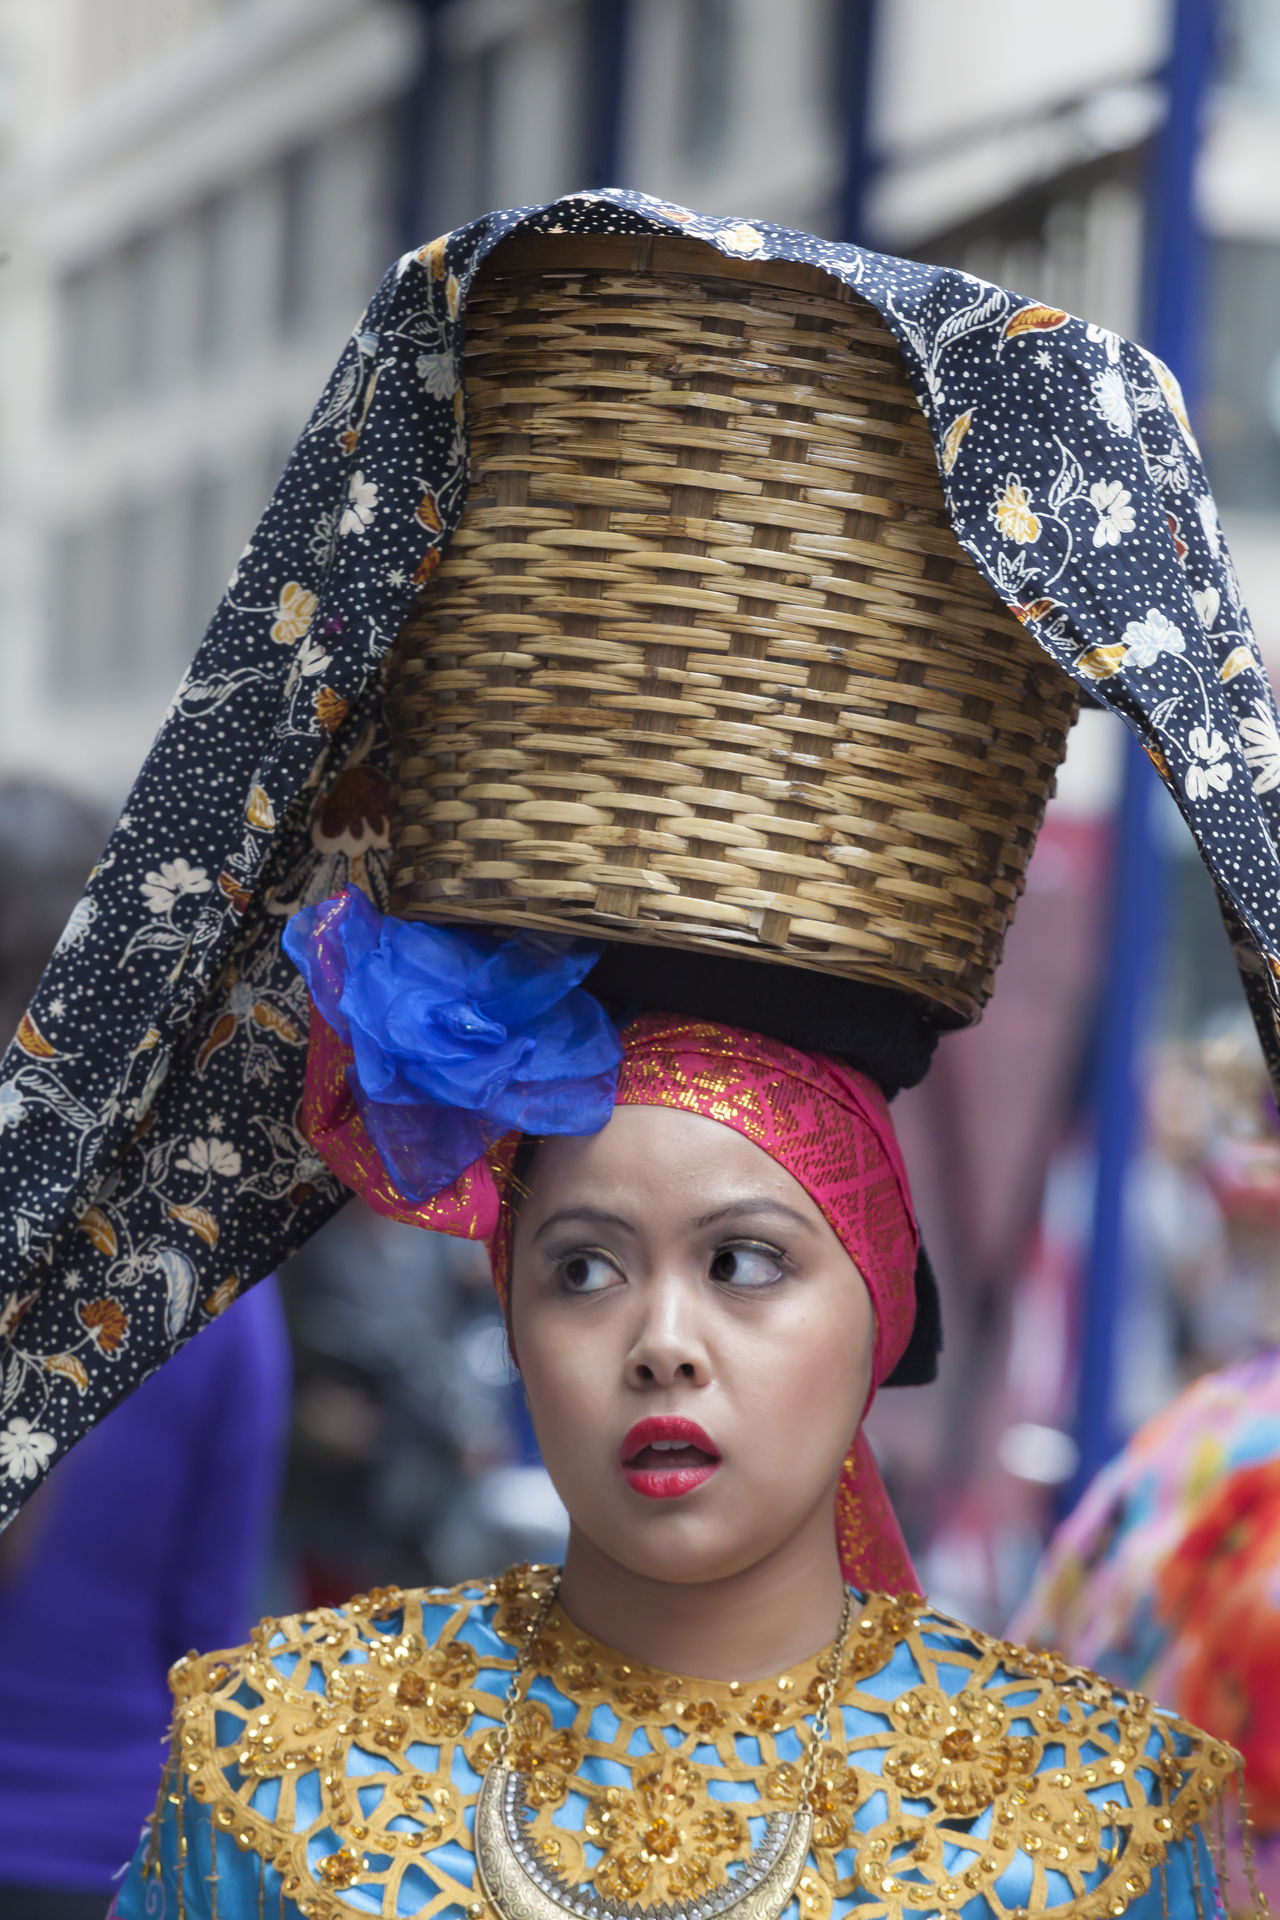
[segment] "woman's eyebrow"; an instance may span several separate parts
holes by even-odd
[[[535,1243],[554,1227],[572,1221],[600,1227],[617,1228],[634,1235],[635,1229],[631,1222],[620,1216],[608,1211],[589,1206],[570,1206],[555,1211],[542,1222],[534,1236]]]
[[[766,1214],[784,1218],[810,1233],[815,1230],[813,1224],[805,1215],[781,1202],[764,1196],[760,1196],[734,1202],[699,1217],[693,1224],[698,1229],[723,1223],[731,1219]]]

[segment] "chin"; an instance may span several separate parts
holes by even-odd
[[[725,1516],[689,1509],[660,1511],[635,1517],[615,1511],[597,1517],[600,1525],[575,1523],[581,1533],[617,1564],[640,1577],[671,1584],[705,1585],[737,1575],[766,1558],[782,1544],[783,1536],[761,1526],[758,1512],[750,1526],[735,1526]]]

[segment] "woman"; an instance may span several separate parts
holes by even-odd
[[[883,1093],[864,1073],[757,1033],[655,1012],[614,1027],[577,981],[594,956],[377,919],[355,894],[300,913],[285,939],[316,1000],[305,1127],[330,1165],[384,1209],[432,1156],[437,1170],[520,1106],[561,1109],[541,1138],[506,1130],[434,1195],[398,1207],[425,1225],[484,1234],[543,1456],[572,1521],[563,1569],[520,1569],[445,1593],[390,1592],[260,1628],[248,1648],[179,1668],[173,1756],[153,1822],[114,1909],[115,1918],[455,1912],[513,1920],[634,1913],[825,1915],[848,1910],[1206,1914],[1215,1878],[1197,1822],[1237,1767],[1235,1753],[1054,1658],[991,1642],[924,1607],[860,1427],[868,1405],[907,1347],[914,1318],[918,1232]],[[410,965],[453,948],[453,989],[388,994]],[[437,1090],[397,1104],[384,1099],[397,1080]]]
[[[489,216],[400,260],[363,317],[248,549],[0,1080],[0,1234],[12,1296],[1,1309],[0,1517],[141,1377],[329,1217],[349,1187],[392,1216],[486,1240],[544,1449],[574,1523],[566,1568],[438,1595],[385,1594],[262,1629],[248,1650],[183,1668],[174,1757],[151,1836],[118,1898],[117,1914],[436,1913],[538,1920],[661,1908],[771,1920],[788,1907],[1117,1913],[1157,1899],[1184,1913],[1214,1896],[1196,1826],[1236,1756],[1053,1660],[994,1645],[924,1610],[859,1425],[872,1391],[908,1362],[917,1290],[916,1227],[882,1095],[922,1076],[938,1028],[978,1016],[1081,684],[1124,715],[1181,804],[1217,882],[1266,1051],[1280,1076],[1280,791],[1271,779],[1276,717],[1174,377],[1135,344],[970,276],[613,190]],[[433,916],[542,929],[524,940],[380,919],[361,897]],[[598,934],[622,1037],[581,987],[598,951],[543,936]],[[392,799],[384,669],[391,654],[400,782]],[[303,1091],[306,999],[284,953],[302,965],[316,1010]]]

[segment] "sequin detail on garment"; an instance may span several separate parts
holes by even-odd
[[[836,1709],[810,1801],[813,1840],[796,1891],[799,1920],[879,1920],[966,1909],[999,1920],[1040,1912],[1072,1920],[1113,1920],[1161,1879],[1170,1850],[1192,1834],[1236,1773],[1237,1755],[1182,1722],[1058,1659],[993,1640],[915,1603],[872,1594],[856,1606]],[[218,1868],[225,1888],[238,1848],[266,1884],[266,1908],[318,1916],[448,1914],[491,1920],[476,1873],[470,1825],[482,1778],[493,1759],[503,1695],[547,1575],[515,1568],[496,1582],[440,1592],[383,1591],[335,1609],[263,1623],[245,1650],[178,1663],[173,1767],[157,1810],[157,1829],[170,1797],[222,1839]],[[530,1855],[602,1903],[711,1902],[735,1881],[773,1815],[794,1811],[802,1756],[822,1674],[814,1661],[758,1683],[711,1683],[648,1669],[580,1633],[557,1607],[533,1646],[531,1696],[520,1707],[510,1759],[525,1777]]]

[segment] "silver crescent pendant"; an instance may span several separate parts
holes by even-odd
[[[485,1775],[477,1803],[474,1832],[475,1856],[484,1893],[503,1920],[613,1920],[777,1920],[792,1898],[809,1854],[813,1817],[808,1807],[768,1816],[763,1839],[743,1864],[727,1873],[725,1886],[698,1898],[668,1902],[655,1909],[603,1898],[585,1885],[569,1885],[537,1854],[529,1829],[531,1811],[527,1803],[525,1776],[516,1770],[494,1764]]]

